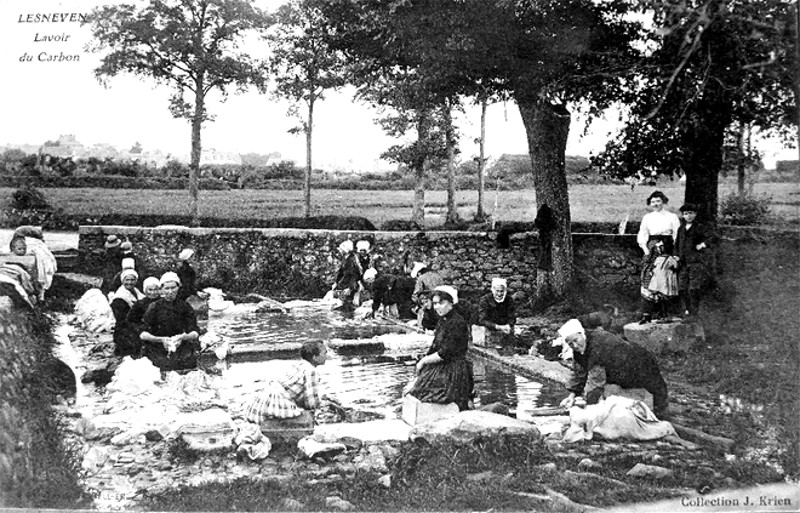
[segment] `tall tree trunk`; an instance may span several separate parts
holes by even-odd
[[[684,202],[697,204],[699,207],[698,218],[711,226],[716,226],[718,205],[718,188],[719,174],[722,168],[725,130],[730,124],[732,119],[731,109],[725,88],[720,82],[712,80],[707,84],[703,95],[694,110],[692,118],[694,120],[685,136],[686,156],[684,166],[687,176]],[[712,68],[709,74],[713,77],[717,72]]]
[[[485,156],[486,124],[486,115],[488,103],[488,99],[484,98],[481,101],[481,116],[480,127],[479,154],[477,170],[477,191],[478,195],[477,206],[475,217],[475,222],[484,222],[486,218],[483,205],[483,201],[485,186],[485,181],[484,170],[486,161]]]
[[[526,131],[533,170],[537,207],[548,205],[552,211],[556,226],[550,233],[552,240],[552,270],[548,271],[540,269],[537,272],[536,302],[548,302],[565,294],[572,283],[574,273],[570,210],[565,167],[565,154],[570,122],[570,113],[563,104],[555,104],[526,94],[518,95],[517,101]]]
[[[304,180],[304,217],[311,217],[311,189],[312,167],[312,144],[313,118],[315,99],[314,91],[311,91],[308,106],[308,117],[306,129],[306,170]]]
[[[750,154],[749,141],[749,126],[742,122],[740,125],[739,138],[739,147],[740,157],[737,168],[737,191],[740,197],[744,196],[746,192],[746,170],[747,166],[744,157]]]
[[[426,156],[423,148],[427,146],[427,140],[429,136],[430,126],[430,113],[426,110],[422,110],[418,113],[417,126],[417,148],[416,157],[412,165],[412,170],[415,180],[414,187],[414,199],[412,207],[412,212],[411,221],[419,226],[420,228],[424,226],[425,184],[425,170]]]
[[[191,122],[191,130],[192,134],[191,147],[191,156],[189,178],[190,211],[191,223],[195,226],[199,225],[198,210],[199,180],[200,173],[201,145],[201,132],[204,115],[204,97],[203,88],[204,78],[202,72],[196,82],[195,107]]]
[[[455,148],[456,144],[455,129],[453,125],[451,106],[447,103],[443,108],[443,114],[445,125],[445,138],[447,165],[447,182],[448,186],[447,195],[447,202],[445,224],[457,224],[460,220],[456,204],[456,185]]]

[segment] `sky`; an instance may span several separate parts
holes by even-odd
[[[39,144],[72,133],[85,145],[108,143],[120,149],[130,148],[138,140],[147,151],[159,149],[180,158],[187,158],[190,150],[190,126],[187,120],[173,118],[168,109],[169,87],[156,85],[149,78],[124,75],[112,78],[105,87],[94,78],[93,69],[98,65],[100,56],[86,51],[85,46],[90,39],[89,28],[78,23],[35,23],[24,21],[37,13],[88,13],[94,6],[107,3],[96,0],[0,0],[0,64],[3,78],[0,82],[0,145]],[[203,126],[202,146],[224,152],[247,153],[280,153],[283,158],[305,163],[305,140],[303,135],[288,134],[288,130],[296,126],[298,121],[287,115],[288,102],[251,90],[243,94],[231,94],[223,104],[218,95],[209,97],[208,107],[215,120]],[[378,114],[368,106],[353,102],[351,88],[340,92],[328,92],[325,100],[315,107],[313,163],[317,168],[370,171],[393,168],[392,164],[379,161],[379,154],[397,141],[386,136],[374,121]],[[487,112],[487,155],[496,158],[505,153],[527,153],[527,139],[516,104],[509,102],[491,105]],[[610,136],[622,126],[612,111],[606,118],[594,121],[584,135],[584,120],[573,116],[566,154],[588,156],[601,150]],[[471,106],[455,120],[461,132],[461,159],[477,156],[480,114],[478,107]],[[797,151],[768,140],[759,144],[768,168],[774,167],[775,159],[797,159]],[[255,55],[263,51],[262,43],[252,40],[245,49]],[[259,6],[272,11],[281,0],[257,0]],[[62,54],[77,57],[70,62],[47,61]]]

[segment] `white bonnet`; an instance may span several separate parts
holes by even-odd
[[[146,278],[143,283],[143,289],[147,289],[152,286],[160,287],[160,284],[158,278],[151,276],[147,278]]]
[[[374,268],[368,268],[364,273],[362,278],[366,281],[371,280],[375,278],[377,274],[377,270]]]
[[[559,336],[565,338],[578,333],[586,333],[581,323],[576,319],[569,319],[558,331]]]
[[[123,280],[127,277],[132,275],[133,276],[138,280],[138,273],[131,267],[132,268],[127,268],[123,269],[119,277]]]
[[[178,260],[184,261],[189,260],[194,254],[194,250],[189,248],[186,248],[181,251],[178,256]]]
[[[412,270],[410,274],[411,278],[416,278],[421,270],[427,267],[427,264],[426,264],[422,262],[414,262]]]
[[[132,258],[123,258],[121,261],[121,267],[123,270],[128,269],[135,269],[135,260]]]
[[[492,278],[491,282],[491,286],[494,287],[498,286],[502,286],[507,288],[507,280],[504,278]]]
[[[371,245],[369,241],[365,240],[359,240],[356,244],[356,249],[360,251],[363,250],[368,251],[371,247]]]
[[[352,252],[354,247],[353,244],[354,243],[350,240],[346,240],[339,244],[338,248],[340,252]]]
[[[448,285],[441,285],[436,287],[435,287],[434,291],[440,291],[446,293],[453,298],[453,304],[458,304],[458,294],[457,290],[453,287]]]
[[[176,282],[180,287],[181,283],[180,279],[176,273],[171,271],[163,274],[159,281],[160,285],[162,286],[166,283],[171,282]]]

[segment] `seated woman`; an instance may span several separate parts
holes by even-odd
[[[312,423],[313,419],[312,411],[320,406],[321,402],[316,367],[324,364],[327,358],[327,349],[323,341],[309,341],[304,343],[300,350],[301,360],[290,366],[286,372],[270,381],[264,390],[255,396],[245,411],[245,417],[249,422],[260,423],[268,419],[292,419],[300,423]]]
[[[13,298],[15,302],[21,300],[31,306],[35,305],[38,301],[40,285],[36,278],[36,264],[26,265],[21,259],[17,261],[7,261],[0,264],[0,295],[6,295]],[[14,236],[10,242],[11,257],[25,257],[27,253],[27,245],[24,236]]]
[[[51,287],[53,278],[57,270],[57,263],[55,257],[46,244],[41,229],[30,226],[20,226],[15,231],[15,238],[19,236],[24,237],[27,245],[27,253],[36,256],[36,280],[38,284],[37,288],[39,300],[43,300],[45,292]]]
[[[161,289],[159,279],[151,276],[145,279],[143,283],[143,287],[144,297],[132,305],[127,316],[127,322],[137,331],[137,338],[144,329],[143,318],[146,311],[149,306],[161,297]]]
[[[419,360],[416,367],[417,377],[408,393],[423,402],[447,404],[456,403],[461,411],[469,409],[473,393],[474,381],[472,364],[466,357],[470,335],[470,329],[466,321],[453,309],[458,300],[457,290],[450,286],[443,285],[435,288],[432,294],[433,307],[440,318],[435,330],[433,342],[425,357]]]
[[[141,342],[137,333],[127,319],[130,311],[134,305],[145,297],[143,293],[135,287],[140,277],[134,269],[124,269],[121,274],[121,285],[115,292],[111,293],[110,304],[115,320],[113,339],[115,347],[114,354],[118,356],[130,356],[139,357],[141,350]]]
[[[139,335],[143,343],[142,354],[163,370],[176,370],[196,367],[198,354],[200,350],[199,337],[199,329],[194,309],[184,300],[177,299],[180,286],[180,280],[175,272],[167,272],[160,279],[162,297],[149,305],[143,317],[144,331]]]
[[[514,300],[508,292],[507,280],[502,278],[493,278],[491,284],[491,291],[480,298],[478,308],[478,324],[488,329],[487,338],[505,347],[514,347],[517,343],[514,330],[516,322],[516,310]]]

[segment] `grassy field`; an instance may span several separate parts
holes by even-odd
[[[51,205],[63,209],[65,213],[90,216],[102,213],[130,213],[160,215],[188,214],[188,193],[181,190],[130,190],[112,189],[42,188],[43,192]],[[232,219],[264,219],[302,215],[302,191],[246,190],[200,191],[199,216]],[[414,191],[313,190],[312,203],[316,215],[342,215],[366,217],[377,226],[388,220],[409,219]],[[639,220],[646,212],[645,199],[655,188],[639,186],[634,190],[624,185],[599,185],[577,184],[570,187],[571,220],[578,222],[600,221],[619,222],[629,214],[631,220]],[[484,209],[499,221],[533,221],[536,213],[535,191],[531,190],[499,191],[488,190],[484,197]],[[800,222],[800,186],[795,183],[764,183],[755,185],[755,194],[771,196],[773,214],[785,221]],[[436,226],[442,223],[446,197],[445,191],[426,192],[426,226]],[[473,191],[461,191],[456,195],[459,212],[464,219],[471,219],[476,211],[477,193]],[[684,196],[684,186],[676,181],[658,187],[671,198],[671,207],[675,212],[681,204]],[[0,187],[0,208],[9,205],[12,189]],[[724,182],[720,187],[720,198],[732,192],[736,185]]]

